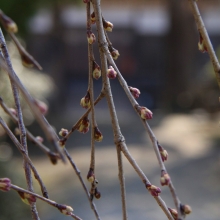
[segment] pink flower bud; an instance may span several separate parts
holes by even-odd
[[[98,142],[101,142],[103,138],[103,136],[99,129],[97,128],[99,127],[95,127],[94,130],[94,140]]]
[[[95,13],[93,12],[90,17],[90,20],[92,24],[95,24],[96,20],[95,15]]]
[[[87,39],[89,44],[92,44],[96,41],[96,37],[95,37],[94,33],[90,32],[92,31],[87,31]]]
[[[44,115],[46,115],[48,111],[48,105],[44,102],[39,100],[35,100],[35,104],[38,108],[40,112]]]
[[[161,158],[163,162],[167,160],[168,158],[168,153],[158,142],[158,147],[161,157]]]
[[[65,205],[60,205],[60,204],[56,206],[60,211],[62,214],[67,215],[72,215],[73,209],[72,207]]]
[[[17,117],[17,111],[13,108],[9,108],[9,110],[13,115]]]
[[[60,136],[64,137],[68,134],[68,130],[63,128],[62,128],[59,133]]]
[[[90,99],[90,95],[88,91],[87,94],[81,99],[80,104],[82,107],[87,109],[88,108],[91,106]]]
[[[182,212],[182,213],[186,214],[190,214],[192,211],[191,207],[188,205],[181,205],[180,208]]]
[[[141,118],[146,120],[151,119],[152,119],[153,115],[153,114],[148,108],[144,107],[140,107],[140,112]]]
[[[94,77],[97,81],[101,76],[101,72],[100,67],[94,60],[93,62],[93,79]]]
[[[117,75],[117,73],[111,65],[107,71],[107,77],[110,79],[115,79]]]
[[[136,88],[130,87],[131,86],[128,87],[134,98],[137,99],[138,98],[140,94],[140,90]]]
[[[18,30],[16,23],[9,17],[6,15],[1,11],[0,12],[0,20],[6,30],[10,33],[16,33]]]
[[[161,178],[160,177],[160,182],[162,186],[167,185],[169,185],[170,181],[170,176],[168,175],[169,174],[164,171],[162,171]]]
[[[30,205],[35,202],[36,202],[36,197],[33,195],[26,193],[18,191],[18,195],[19,194],[21,199],[25,204]]]
[[[11,186],[11,180],[8,178],[0,178],[0,190],[6,192],[8,192],[10,190]]]
[[[160,192],[161,194],[161,189],[158,187],[154,185],[148,184],[146,186],[147,188],[150,192],[153,197],[154,195],[154,197],[159,195]]]
[[[198,45],[198,49],[203,53],[208,51],[205,43],[203,38],[201,34],[199,32],[199,40]]]
[[[38,142],[43,143],[44,139],[40,136],[36,136],[35,138]]]
[[[178,213],[176,209],[174,209],[168,208],[168,209],[173,217],[175,219],[173,220],[178,220]]]
[[[103,18],[103,26],[106,31],[112,32],[113,26],[113,24],[111,22],[107,21],[106,22]]]

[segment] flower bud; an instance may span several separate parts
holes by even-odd
[[[63,128],[62,128],[59,133],[60,136],[64,137],[68,134],[68,130]]]
[[[199,32],[199,37],[198,48],[202,53],[207,52],[207,48],[203,38],[201,34]]]
[[[10,33],[16,33],[18,30],[16,23],[9,17],[6,15],[1,11],[0,12],[0,20],[6,30]]]
[[[182,213],[186,214],[190,214],[192,211],[191,207],[188,205],[181,205],[180,208],[182,212]]]
[[[53,165],[56,165],[59,157],[60,156],[52,152],[50,152],[48,156],[49,156],[50,160]]]
[[[35,104],[38,108],[40,112],[44,115],[46,115],[48,111],[48,105],[44,102],[39,100],[35,100]]]
[[[144,107],[140,107],[140,112],[141,118],[146,120],[151,119],[152,119],[153,115],[153,114],[148,108]]]
[[[90,32],[92,31],[87,31],[87,39],[89,44],[92,44],[96,41],[96,37],[95,37],[94,33]]]
[[[96,20],[95,17],[95,13],[93,12],[90,17],[90,20],[92,24],[95,24]]]
[[[128,87],[131,93],[136,100],[138,98],[140,94],[140,90],[136,88],[130,87],[131,86]]]
[[[111,65],[107,71],[107,77],[110,79],[115,79],[117,75],[117,73]]]
[[[96,186],[94,195],[96,199],[100,199],[101,198],[101,194],[98,190]]]
[[[146,188],[150,191],[151,195],[154,196],[154,197],[159,195],[160,192],[161,194],[161,189],[158,187],[154,185],[148,184],[146,184]]]
[[[103,26],[106,31],[112,32],[113,26],[114,25],[110,22],[103,19]]]
[[[73,211],[73,208],[69,206],[65,205],[60,205],[60,204],[56,206],[60,211],[62,214],[67,215],[71,215]]]
[[[41,143],[43,143],[44,139],[40,136],[37,136],[35,137],[36,141],[37,141]]]
[[[97,128],[99,127],[95,127],[94,130],[94,140],[98,142],[101,142],[103,138],[103,136],[99,129]]]
[[[110,45],[109,50],[111,54],[113,59],[116,60],[120,54],[119,55],[119,51],[114,48],[111,46]]]
[[[88,117],[84,117],[80,123],[77,129],[78,131],[84,134],[88,132],[89,130],[90,123]]]
[[[89,3],[91,1],[89,0],[83,0],[84,3]]]
[[[167,160],[168,158],[168,153],[158,142],[158,147],[161,157],[161,158],[163,162]]]
[[[88,91],[87,93],[81,100],[80,104],[82,107],[87,109],[88,108],[91,106],[90,99],[90,95]]]
[[[173,217],[175,219],[173,220],[178,220],[178,213],[176,209],[174,209],[168,208],[168,209]]]
[[[65,144],[66,140],[64,138],[63,140],[59,140],[58,143],[60,147],[65,148]]]
[[[11,180],[8,178],[0,178],[0,190],[6,192],[8,192],[10,190],[11,186]]]
[[[93,79],[94,77],[97,81],[101,76],[101,72],[100,67],[94,60],[93,62]]]
[[[162,171],[161,175],[160,182],[162,186],[167,185],[169,185],[170,181],[170,177],[169,174],[164,171]]]
[[[87,180],[92,183],[93,183],[95,179],[95,175],[93,170],[94,169],[90,168],[88,173],[87,176]]]
[[[36,197],[33,195],[26,193],[18,191],[18,195],[19,194],[21,199],[25,204],[30,205],[35,202],[36,202]]]

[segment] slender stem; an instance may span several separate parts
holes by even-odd
[[[207,48],[209,56],[213,66],[215,73],[217,82],[220,88],[220,65],[217,57],[214,50],[211,42],[207,31],[201,15],[198,7],[197,4],[196,0],[188,0],[192,10],[193,16],[194,14],[195,21],[197,25],[197,27],[200,33],[201,34]]]
[[[46,188],[41,178],[32,162],[27,153],[14,135],[8,127],[6,123],[5,123],[1,117],[0,118],[0,123],[4,129],[5,131],[11,139],[22,155],[25,161],[25,162],[29,164],[31,169],[33,172],[35,177],[39,184],[41,188],[42,193],[44,197],[48,198],[48,193]]]

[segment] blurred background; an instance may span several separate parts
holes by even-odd
[[[219,106],[219,91],[212,66],[207,53],[203,54],[198,50],[199,35],[188,2],[184,0],[117,0],[101,0],[103,17],[114,24],[113,32],[108,34],[114,48],[119,50],[120,55],[116,63],[128,84],[141,90],[141,94],[138,101],[141,106],[146,106],[153,111],[154,117],[149,123],[160,143],[169,153],[167,168],[182,203],[191,205],[193,212],[186,218],[197,220],[220,220],[220,193]],[[64,127],[70,129],[84,111],[79,104],[81,99],[86,93],[88,85],[88,78],[86,26],[86,17],[85,4],[80,0],[50,1],[9,0],[1,2],[1,9],[17,23],[19,28],[18,36],[22,43],[43,67],[43,72],[24,68],[20,63],[19,56],[9,37],[5,34],[15,70],[32,95],[48,104],[49,108],[47,118],[57,131]],[[97,165],[96,176],[99,181],[98,189],[102,192],[102,199],[95,202],[103,220],[121,219],[120,191],[117,175],[117,162],[110,119],[106,101],[102,100],[96,107],[97,123],[104,136],[103,142],[97,144]],[[51,165],[46,156],[29,142],[29,150],[31,157],[45,182],[52,200],[73,206],[76,214],[83,219],[95,219],[79,181],[69,165],[59,164],[55,166]],[[160,171],[148,137],[125,95],[117,80],[111,80],[111,86],[121,129],[132,154],[152,183],[159,186]],[[165,219],[164,215],[154,200],[147,192],[137,175],[125,159],[125,176],[127,191],[128,213],[129,219],[148,219],[152,220]],[[21,157],[11,142],[1,130],[0,157],[0,177],[10,177],[15,184],[26,188]],[[220,56],[220,0],[208,1],[200,0],[198,4],[208,32],[218,57]],[[75,131],[66,146],[80,170],[85,180],[89,168],[90,134],[84,135]],[[4,193],[0,192],[0,220],[31,219],[29,207],[21,202],[15,192]],[[41,219],[55,220],[68,218],[46,204],[39,201],[37,203]],[[25,103],[23,102],[25,123],[34,135],[43,135]],[[7,104],[13,106],[8,79],[1,73],[0,93]],[[162,197],[170,208],[175,207],[167,187],[162,187]],[[101,89],[101,80],[94,81],[96,97]],[[100,64],[97,42],[94,46],[96,62]],[[13,130],[15,126],[4,116]],[[40,193],[39,188],[36,183],[35,190]],[[92,30],[96,34],[96,26]]]

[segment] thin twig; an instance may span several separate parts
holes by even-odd
[[[215,73],[217,82],[220,88],[220,65],[217,57],[214,50],[211,42],[207,31],[201,15],[198,7],[197,4],[196,0],[188,0],[192,10],[198,30],[202,36],[203,39],[207,48],[209,56],[213,66]]]

